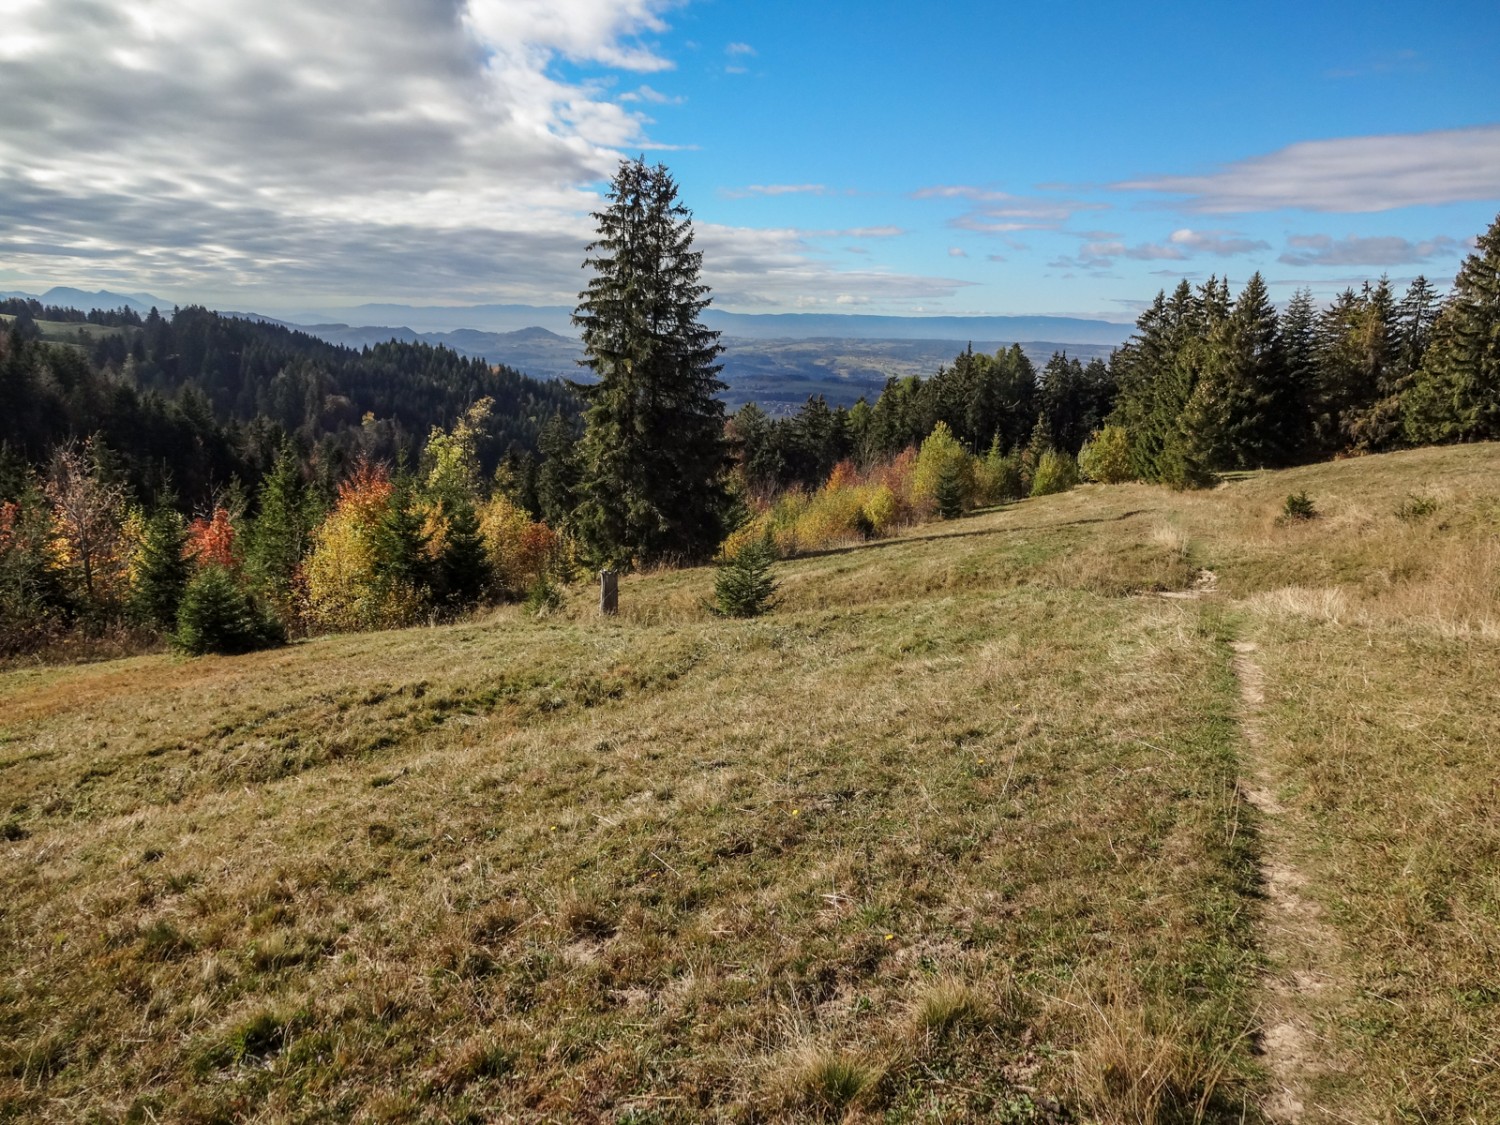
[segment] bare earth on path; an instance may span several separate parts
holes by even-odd
[[[1256,658],[1257,646],[1249,642],[1233,642],[1233,667],[1239,687],[1249,766],[1243,788],[1246,799],[1260,811],[1266,908],[1264,942],[1269,964],[1261,1050],[1274,1087],[1264,1111],[1277,1123],[1301,1122],[1307,1113],[1306,1094],[1309,1079],[1325,1066],[1325,1051],[1314,1020],[1321,998],[1334,978],[1332,962],[1338,939],[1322,920],[1319,906],[1302,894],[1307,880],[1289,856],[1290,830],[1263,752],[1264,736],[1257,717],[1264,702],[1263,675]]]

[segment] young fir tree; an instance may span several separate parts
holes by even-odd
[[[536,474],[536,492],[540,517],[556,530],[567,527],[571,520],[579,476],[575,447],[575,434],[572,423],[559,412],[546,423],[539,436],[539,449],[542,459]]]
[[[735,554],[722,561],[715,576],[713,611],[721,616],[738,617],[752,617],[762,615],[774,607],[777,584],[770,571],[775,557],[774,547],[768,539],[745,544]]]
[[[250,528],[245,564],[246,571],[265,596],[284,613],[289,613],[294,575],[310,547],[311,534],[318,521],[318,505],[303,480],[299,458],[289,443],[282,447],[272,470],[262,484],[259,497],[259,514]]]
[[[586,429],[579,446],[580,476],[575,522],[578,534],[596,561],[617,562],[706,558],[721,541],[729,501],[723,407],[715,395],[721,391],[718,336],[698,319],[709,302],[708,288],[700,282],[701,254],[694,250],[690,212],[677,200],[677,186],[665,168],[637,160],[622,163],[608,193],[609,206],[594,215],[598,233],[584,264],[594,271],[574,315],[586,350],[583,362],[599,380],[580,389],[587,402]]]
[[[174,643],[180,650],[193,655],[211,653],[238,654],[283,643],[286,638],[280,624],[266,614],[228,569],[216,563],[200,568],[188,585],[179,606]]]
[[[447,513],[447,531],[442,550],[435,562],[435,582],[444,601],[453,608],[471,605],[484,597],[491,583],[492,574],[477,512],[471,501],[461,499],[453,502]]]
[[[137,557],[130,606],[133,616],[143,624],[166,631],[172,630],[176,625],[178,610],[192,573],[192,567],[185,555],[189,535],[182,516],[171,507],[161,507],[147,519]]]
[[[433,582],[427,548],[428,536],[423,527],[423,517],[417,506],[413,480],[407,472],[401,469],[393,479],[391,492],[371,531],[374,579],[378,600],[385,605],[403,605],[412,613],[423,607],[431,595]]]
[[[1495,221],[1477,241],[1476,252],[1468,256],[1455,279],[1454,286],[1433,327],[1431,343],[1405,401],[1405,433],[1414,442],[1474,441],[1500,439],[1500,215]]]
[[[939,467],[934,488],[934,497],[940,517],[945,520],[957,519],[963,514],[966,498],[966,483],[964,477],[964,465],[956,460],[947,460]]]

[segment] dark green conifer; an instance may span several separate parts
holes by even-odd
[[[1317,380],[1315,334],[1318,311],[1310,290],[1303,287],[1294,293],[1281,318],[1281,341],[1285,372],[1288,407],[1281,424],[1280,443],[1289,461],[1309,455],[1315,447],[1312,419],[1312,407]]]
[[[285,638],[280,626],[264,612],[231,572],[222,566],[211,565],[201,568],[188,584],[179,607],[174,642],[179,649],[193,655],[212,653],[237,654],[282,643]]]
[[[938,476],[934,489],[934,496],[941,519],[949,520],[959,518],[963,513],[965,495],[964,464],[956,458],[944,460],[939,469]]]
[[[725,477],[727,459],[721,391],[718,337],[699,320],[710,299],[700,279],[701,254],[693,250],[691,215],[677,199],[677,186],[665,168],[637,160],[622,163],[608,191],[609,206],[594,215],[598,231],[584,264],[594,271],[573,318],[581,330],[587,365],[599,381],[579,389],[588,402],[585,433],[580,444],[580,477],[576,529],[596,561],[615,562],[707,558],[721,541],[729,498]]]
[[[437,560],[437,584],[445,601],[454,608],[471,605],[484,597],[491,583],[492,574],[476,511],[472,503],[460,500],[445,504],[448,514],[447,533],[442,552]]]
[[[1206,471],[1272,466],[1283,461],[1282,430],[1290,399],[1276,313],[1259,272],[1252,276],[1228,315],[1215,326],[1205,348],[1203,367],[1182,419],[1189,459]]]
[[[536,495],[541,517],[554,529],[566,528],[572,517],[579,477],[575,446],[575,433],[571,422],[558,411],[544,426],[539,437],[540,464],[536,476]]]
[[[751,617],[762,615],[774,607],[774,597],[777,584],[770,572],[776,553],[768,539],[746,544],[721,563],[715,575],[714,612],[722,616]]]
[[[1480,441],[1500,438],[1500,215],[1495,221],[1477,241],[1476,250],[1467,257],[1456,278],[1454,286],[1433,327],[1432,340],[1405,402],[1405,433],[1414,442]]]
[[[372,540],[376,581],[381,591],[414,594],[417,602],[426,602],[432,593],[433,577],[427,551],[428,537],[423,527],[423,519],[417,508],[412,480],[406,471],[397,471],[386,508],[373,529]]]
[[[264,479],[259,496],[259,512],[249,531],[245,562],[247,574],[270,601],[286,610],[290,605],[294,576],[308,549],[311,533],[319,517],[318,504],[303,479],[300,461],[293,447],[287,443],[281,449],[271,473]]]
[[[137,559],[135,580],[131,598],[131,614],[143,624],[166,631],[175,628],[180,604],[190,579],[192,568],[184,553],[188,539],[187,530],[182,516],[170,507],[163,507],[154,512],[147,520]]]

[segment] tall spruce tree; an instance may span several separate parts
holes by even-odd
[[[1486,232],[1478,238],[1475,253],[1468,255],[1454,282],[1454,286],[1433,327],[1432,339],[1405,403],[1405,433],[1414,442],[1476,441],[1500,438],[1500,215]]]
[[[580,474],[576,529],[595,560],[613,563],[706,559],[721,542],[729,502],[724,409],[716,395],[721,390],[718,335],[702,325],[700,315],[710,301],[708,287],[700,281],[701,253],[694,251],[690,212],[677,200],[677,186],[664,166],[649,167],[640,159],[621,164],[607,195],[609,206],[594,214],[598,233],[583,264],[594,271],[572,319],[582,332],[586,365],[599,381],[579,388],[587,402],[585,433],[579,444]]]

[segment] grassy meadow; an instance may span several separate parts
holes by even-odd
[[[128,336],[138,330],[98,325],[86,322],[74,322],[35,320],[34,323],[40,334],[39,338],[46,342],[72,345],[81,347],[95,342],[101,337],[124,334]],[[10,314],[0,314],[0,331],[7,330],[15,317]]]
[[[627,576],[618,619],[600,620],[587,590],[539,620],[513,607],[455,626],[326,638],[240,658],[151,657],[0,672],[0,1119],[24,1121],[746,1121],[1252,1122],[1276,1119],[1275,1086],[1292,1080],[1307,1122],[1480,1122],[1500,1119],[1500,765],[1500,446],[1424,450],[1243,477],[1204,494],[1098,485],[778,565],[782,602],[770,617],[735,623],[708,615],[711,569]],[[1313,1048],[1294,1073],[1278,1070],[1265,1045],[1266,984],[1300,953],[1277,936],[1264,870],[1269,859],[1292,866],[1331,939],[1316,956],[1317,984],[1296,992]],[[1264,696],[1250,740],[1233,644],[1254,643]],[[1272,780],[1277,826],[1245,797],[1251,774]],[[1287,493],[1306,490],[1319,516],[1282,520]]]

